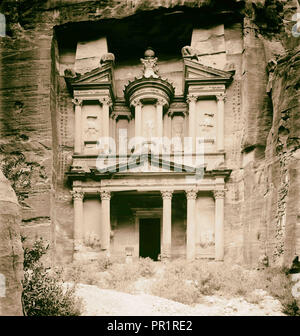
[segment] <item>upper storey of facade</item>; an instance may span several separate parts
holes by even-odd
[[[127,69],[115,68],[115,56],[111,53],[106,53],[102,55],[99,66],[88,72],[71,76],[65,71],[68,84],[73,96],[73,102],[75,106],[75,121],[74,154],[83,156],[106,155],[124,155],[151,150],[160,153],[179,153],[185,151],[193,153],[200,151],[220,154],[224,153],[224,108],[226,89],[232,80],[235,71],[225,71],[201,64],[194,50],[190,47],[183,47],[182,52],[182,59],[176,62],[171,61],[162,65],[160,70],[157,65],[158,59],[151,48],[147,49],[138,67],[133,66]],[[129,75],[138,74],[126,82],[121,80],[126,70]],[[169,73],[164,77],[168,68]]]

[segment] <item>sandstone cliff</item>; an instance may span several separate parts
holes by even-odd
[[[0,170],[0,315],[11,316],[22,315],[21,295],[22,291],[21,281],[23,277],[23,251],[21,243],[20,230],[20,208],[15,194],[10,184]]]

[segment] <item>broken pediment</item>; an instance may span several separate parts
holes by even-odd
[[[113,80],[113,69],[110,63],[105,65],[97,68],[78,77],[72,80],[71,82],[73,86],[83,85],[87,85],[91,83],[95,84],[97,83],[101,84],[104,82],[112,82]]]
[[[113,66],[113,62],[108,62],[103,64],[99,67],[93,70],[82,75],[78,75],[77,77],[70,78],[65,76],[68,85],[72,91],[76,90],[80,90],[105,89],[109,89],[112,95],[114,91],[114,79]]]
[[[192,85],[223,85],[227,86],[233,79],[234,71],[226,71],[217,69],[204,65],[200,63],[196,60],[186,59],[185,57],[184,62],[184,85],[186,93],[188,88],[188,87]]]

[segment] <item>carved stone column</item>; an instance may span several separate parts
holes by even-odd
[[[77,154],[81,153],[82,149],[82,129],[81,131],[82,123],[82,103],[83,101],[84,100],[75,98],[72,101],[75,106],[75,116],[74,135],[74,153]]]
[[[109,136],[109,113],[110,107],[112,104],[112,103],[111,99],[107,96],[105,97],[101,97],[99,100],[102,105],[103,121],[103,129],[102,136],[108,138]]]
[[[164,127],[163,136],[168,138],[171,139],[172,137],[172,122],[171,113],[169,112],[165,114],[164,121]]]
[[[195,253],[196,249],[195,245],[196,241],[195,242],[196,230],[196,205],[197,191],[195,190],[188,190],[186,191],[187,203],[187,239],[186,254],[187,260],[194,260],[195,258]]]
[[[101,249],[108,252],[109,254],[110,244],[111,225],[110,220],[110,203],[111,195],[110,191],[106,190],[102,190],[100,191],[101,203],[101,218],[102,216],[101,225]]]
[[[73,230],[74,244],[74,251],[78,251],[79,250],[83,240],[83,203],[84,193],[80,191],[71,191],[72,197],[73,197],[74,213],[74,226]]]
[[[114,140],[116,144],[118,141],[119,134],[117,134],[117,116],[116,114],[112,114],[111,116],[112,122],[111,133],[110,135]]]
[[[133,101],[132,104],[135,108],[135,137],[139,137],[142,136],[142,104],[140,100],[137,99]]]
[[[223,190],[215,190],[214,192],[215,204],[215,260],[222,261],[224,258],[224,203],[225,191]]]
[[[172,225],[172,195],[173,191],[167,190],[162,190],[161,193],[163,200],[163,224],[162,231],[163,231],[162,238],[162,258],[170,258],[171,256],[171,247]]]
[[[216,94],[217,102],[217,140],[217,151],[223,151],[224,149],[224,112],[225,100],[226,96],[225,93],[221,93],[217,95]]]
[[[187,101],[189,105],[189,137],[193,138],[192,139],[192,147],[191,149],[192,153],[195,152],[196,134],[196,124],[197,120],[196,115],[196,102],[198,97],[194,95],[188,95],[187,100]]]
[[[158,138],[162,138],[163,136],[163,107],[165,103],[166,102],[162,99],[158,99],[156,105],[156,120],[157,132],[156,134]]]

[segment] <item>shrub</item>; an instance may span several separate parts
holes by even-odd
[[[292,300],[283,304],[283,313],[290,316],[300,316],[300,310],[297,302],[294,298],[294,300]]]
[[[26,270],[32,268],[39,261],[42,256],[46,254],[49,247],[49,245],[45,246],[44,247],[44,242],[42,236],[40,239],[35,241],[32,248],[24,247],[24,270]],[[22,236],[21,239],[23,245],[26,240],[26,237]]]
[[[195,281],[191,281],[185,279],[179,275],[175,276],[174,275],[166,274],[165,276],[152,284],[151,289],[151,294],[162,297],[167,299],[172,300],[185,304],[191,304],[198,303],[201,296],[197,285]]]
[[[144,277],[150,277],[154,275],[155,274],[154,263],[152,259],[148,258],[141,258],[139,259],[138,268],[138,275]]]
[[[257,297],[252,293],[259,288],[281,302],[283,308],[282,312],[288,315],[300,315],[300,311],[296,301],[292,295],[292,284],[289,278],[285,275],[284,269],[267,267],[265,270],[247,270],[240,266],[233,266],[229,263],[220,263],[200,261],[196,261],[188,263],[184,260],[176,260],[166,266],[163,277],[154,282],[151,288],[152,294],[177,301],[185,304],[200,303],[203,295],[217,295],[229,298],[236,297],[242,297],[251,303],[259,303],[262,297]]]
[[[62,278],[62,270],[52,270],[46,267],[41,263],[40,258],[47,252],[49,245],[45,247],[42,238],[41,238],[34,243],[32,249],[24,248],[24,274],[22,300],[24,315],[31,316],[77,316],[81,314],[81,303],[75,296],[75,288],[64,288]],[[23,236],[22,240],[24,243],[25,239]]]
[[[64,289],[61,280],[61,271],[52,271],[37,266],[30,270],[25,271],[25,275],[23,285],[23,298],[24,310],[27,316],[77,316],[81,314],[81,311],[79,302],[74,295],[75,288],[70,288]]]

